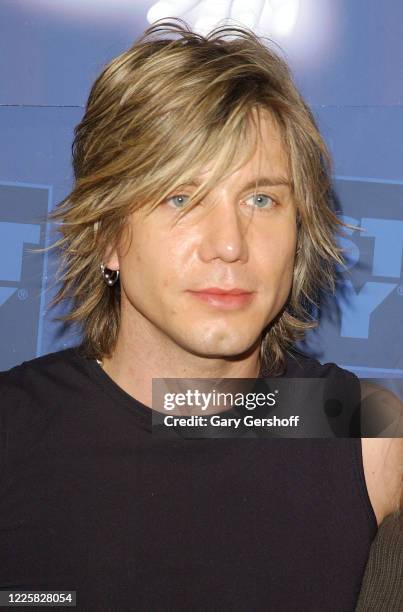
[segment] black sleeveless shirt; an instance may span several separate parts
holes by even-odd
[[[77,347],[41,356],[0,374],[0,589],[76,590],[78,611],[165,612],[193,611],[354,612],[371,544],[378,526],[364,480],[360,438],[272,439],[162,439],[151,435],[151,409],[140,403],[118,386],[95,361],[85,358]],[[354,376],[334,364],[324,364],[295,352],[287,354],[287,376],[307,377]]]

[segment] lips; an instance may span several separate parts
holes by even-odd
[[[192,292],[199,293],[217,295],[237,295],[248,294],[252,292],[240,288],[224,289],[217,287],[209,287],[211,288],[202,289],[194,291]]]
[[[209,287],[207,288],[190,292],[197,300],[214,309],[235,310],[247,307],[252,301],[254,297],[254,293],[240,288],[225,289],[217,287]]]

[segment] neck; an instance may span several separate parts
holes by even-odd
[[[150,334],[139,333],[140,329],[128,330],[121,326],[116,345],[111,356],[102,358],[102,366],[105,372],[124,390],[130,395],[150,408],[152,404],[152,378],[257,378],[260,370],[260,339],[252,349],[246,354],[237,356],[211,358],[190,353],[157,331],[151,339]]]

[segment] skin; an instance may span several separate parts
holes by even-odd
[[[368,493],[377,521],[379,526],[387,515],[397,511],[402,502],[403,438],[388,438],[362,438],[362,448],[364,471]]]
[[[383,416],[381,421],[387,417],[390,425],[380,433],[384,437],[374,438],[362,438],[362,446],[364,470],[368,493],[379,525],[386,516],[398,509],[402,502],[403,444],[403,409],[401,400],[391,392],[381,386],[370,383],[364,380],[361,384],[361,400],[371,414],[378,413]],[[363,409],[364,423],[366,416],[365,407]],[[372,399],[368,405],[368,398]]]
[[[177,222],[179,198],[168,199],[149,215],[142,210],[131,214],[130,223],[132,239],[111,253],[105,263],[109,269],[120,269],[121,297],[121,324],[116,347],[112,356],[104,359],[104,369],[121,387],[146,405],[152,405],[152,377],[200,377],[255,378],[258,373],[262,329],[271,322],[285,304],[291,288],[297,237],[296,210],[290,184],[260,185],[254,196],[254,187],[245,188],[245,184],[260,176],[289,180],[287,157],[277,127],[267,115],[262,122],[260,143],[249,162],[215,185],[200,204]],[[225,288],[237,287],[254,292],[251,302],[235,309],[226,310],[201,301],[189,291],[213,286]],[[182,186],[172,194],[189,195],[195,188]],[[210,170],[206,169],[198,179],[208,176]]]

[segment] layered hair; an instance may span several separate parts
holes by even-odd
[[[120,281],[111,287],[106,285],[99,270],[109,250],[117,247],[129,226],[128,221],[131,213],[145,206],[152,212],[177,186],[191,182],[207,164],[214,162],[210,176],[192,195],[183,214],[197,204],[215,183],[250,159],[258,142],[261,113],[268,113],[278,127],[287,155],[292,192],[297,212],[297,240],[292,287],[285,306],[262,332],[261,357],[271,375],[278,375],[284,368],[284,351],[296,341],[303,339],[306,330],[318,325],[313,314],[322,291],[335,292],[336,264],[343,265],[342,249],[337,245],[336,233],[345,225],[337,216],[331,206],[330,157],[310,110],[298,92],[286,63],[270,41],[241,26],[219,26],[204,36],[192,31],[181,18],[157,21],[127,50],[115,58],[105,67],[92,86],[82,120],[76,127],[72,149],[75,180],[72,191],[48,216],[49,221],[56,220],[61,237],[50,248],[58,248],[60,263],[57,279],[62,284],[51,304],[55,305],[64,299],[72,300],[69,312],[57,318],[68,323],[80,323],[87,357],[100,358],[113,352],[120,326]]]

